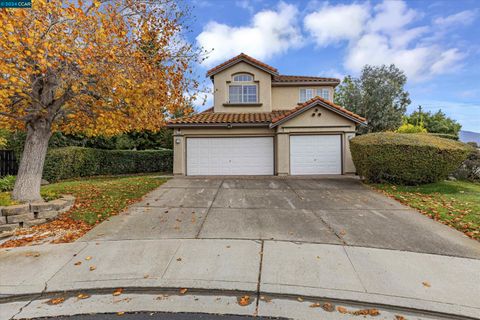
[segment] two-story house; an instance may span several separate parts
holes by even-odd
[[[306,175],[351,173],[355,171],[349,149],[349,139],[355,136],[356,126],[366,124],[365,119],[333,103],[334,88],[340,83],[339,79],[318,77],[282,75],[274,68],[243,53],[211,69],[207,73],[214,85],[214,106],[200,113],[187,117],[171,120],[167,125],[174,129],[174,175]]]

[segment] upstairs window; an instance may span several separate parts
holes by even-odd
[[[258,102],[257,95],[257,85],[254,81],[253,76],[249,74],[238,74],[233,76],[233,82],[229,86],[229,103],[237,103],[242,104],[256,103]]]
[[[300,89],[299,102],[301,103],[305,102],[317,96],[321,97],[326,100],[331,100],[330,94],[330,90],[325,88],[316,89],[310,88],[302,88]]]
[[[253,76],[248,74],[238,74],[234,76],[233,79],[234,82],[253,82]]]

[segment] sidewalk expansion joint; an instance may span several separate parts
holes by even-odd
[[[201,232],[206,221],[208,217],[208,215],[213,206],[214,203],[220,190],[224,180],[222,178],[222,181],[217,189],[217,190],[212,200],[210,205],[207,209],[206,212],[205,217],[202,222],[196,235],[195,238],[199,238]]]
[[[261,278],[263,265],[264,247],[264,241],[262,240],[259,254],[260,256],[259,266],[258,279],[256,293],[256,298],[255,315],[259,314],[258,313],[258,309],[260,300],[261,292]]]

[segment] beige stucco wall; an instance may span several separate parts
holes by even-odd
[[[321,128],[323,130],[331,130],[331,128],[336,127],[342,128],[342,131],[355,131],[355,124],[350,120],[340,115],[321,106],[313,107],[279,126],[281,130],[288,130],[292,128],[301,127]]]
[[[229,112],[233,113],[254,112],[270,112],[272,109],[271,78],[270,74],[248,64],[244,62],[240,62],[227,69],[214,75],[214,112]],[[234,106],[224,106],[224,103],[228,103],[228,82],[232,81],[232,76],[238,73],[248,73],[254,75],[254,80],[258,86],[258,102],[262,104],[261,106],[248,105]]]
[[[273,86],[272,89],[272,109],[276,110],[280,110],[291,109],[297,107],[300,100],[300,88],[323,89],[329,89],[330,93],[330,97],[333,99],[334,90],[332,86]]]

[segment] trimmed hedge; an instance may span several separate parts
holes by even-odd
[[[437,137],[449,139],[454,140],[459,140],[459,136],[458,135],[442,133],[427,133],[433,136],[437,136]]]
[[[356,167],[357,173],[368,181],[376,183],[383,182],[411,185],[429,183],[445,179],[452,172],[457,169],[472,151],[471,147],[463,143],[426,134],[406,134],[386,132],[367,134],[353,138],[350,142],[350,147],[353,161]]]
[[[146,150],[142,151],[126,150],[108,150],[78,147],[54,148],[48,151],[44,167],[43,178],[49,181],[56,181],[66,179],[88,176],[156,172],[171,172],[173,167],[173,150]]]

